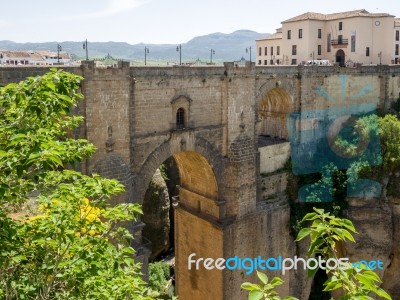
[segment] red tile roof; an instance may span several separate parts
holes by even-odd
[[[324,21],[340,19],[346,18],[357,17],[394,17],[394,16],[387,13],[370,13],[366,10],[365,9],[362,9],[358,10],[329,14],[324,14],[312,12],[308,12],[303,14],[284,21],[282,23],[292,22],[304,20],[319,20]]]

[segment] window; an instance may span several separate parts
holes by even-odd
[[[259,60],[258,63],[258,65],[261,65],[261,60]]]
[[[292,45],[292,55],[296,55],[297,53],[297,45]]]
[[[318,45],[318,55],[322,55],[322,46],[320,45]]]
[[[303,33],[302,29],[299,29],[298,34],[298,38],[301,39],[303,35],[302,33]]]
[[[366,56],[370,56],[370,48],[368,47],[366,47]]]
[[[297,59],[292,59],[291,64],[293,65],[297,65]]]
[[[398,41],[399,41],[399,32],[400,34],[399,30],[396,30],[395,40]]]
[[[327,52],[331,52],[331,35],[330,32],[327,36]]]
[[[264,60],[264,65],[267,65],[268,64],[267,60]]]
[[[320,29],[318,29],[318,39],[321,39],[322,37],[322,30]]]
[[[265,47],[264,50],[264,55],[267,55],[268,51],[268,47]]]
[[[273,65],[274,64],[272,58],[270,61],[270,65]]]
[[[356,37],[355,33],[351,35],[351,52],[355,52],[356,42]]]
[[[272,50],[275,48],[271,47],[270,51],[271,49],[270,55],[272,56],[274,51]]]
[[[343,28],[343,22],[339,22],[339,30],[342,30]]]
[[[287,39],[291,39],[291,30],[288,30],[287,33]]]
[[[399,44],[396,44],[395,47],[395,55],[399,55]]]
[[[183,129],[185,126],[184,118],[184,114],[185,112],[183,108],[179,108],[177,111],[176,116],[176,128],[179,129]]]
[[[338,35],[338,44],[341,45],[343,44],[343,36],[342,35]]]
[[[280,55],[280,46],[277,46],[277,53],[275,54]]]
[[[263,55],[262,54],[262,49],[263,48],[259,47],[259,56]]]

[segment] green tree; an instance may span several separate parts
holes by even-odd
[[[160,299],[170,299],[174,296],[174,292],[173,279],[171,278],[170,265],[163,261],[154,262],[149,264],[149,286],[154,290],[160,293]]]
[[[329,213],[325,213],[324,210],[314,208],[314,212],[308,214],[303,218],[303,222],[312,222],[311,226],[302,229],[299,233],[296,241],[299,241],[308,236],[310,237],[310,246],[308,252],[308,257],[319,255],[326,261],[332,258],[337,261],[340,258],[337,254],[337,247],[338,243],[348,241],[355,242],[353,235],[356,231],[351,221],[347,219],[335,217]],[[366,300],[373,300],[371,292],[385,299],[391,299],[390,295],[378,286],[382,282],[377,274],[372,271],[356,267],[347,262],[347,268],[341,268],[339,267],[334,269],[326,268],[328,279],[325,283],[324,291],[332,291],[341,289],[343,293],[339,300],[361,299]],[[318,271],[317,267],[308,274],[312,276]]]
[[[104,179],[97,175],[89,176],[67,169],[66,166],[87,158],[96,150],[87,140],[71,138],[71,132],[78,127],[82,117],[72,115],[71,110],[83,96],[77,92],[82,77],[54,69],[42,76],[28,79],[18,84],[11,84],[1,89],[0,98],[0,299],[152,299],[153,292],[147,288],[140,276],[140,266],[133,261],[134,250],[130,245],[133,236],[120,225],[122,221],[133,221],[142,212],[137,204],[121,204],[111,208],[108,200],[112,195],[123,191],[123,186],[115,180]],[[36,204],[33,214],[28,216],[11,214],[29,200]]]
[[[249,292],[248,300],[259,300],[263,299],[268,300],[298,300],[298,299],[290,296],[284,297],[286,298],[281,298],[275,290],[275,286],[276,287],[280,285],[285,281],[278,277],[274,277],[270,282],[267,275],[261,272],[257,271],[257,275],[261,283],[259,284],[255,284],[248,282],[243,283],[241,286],[242,289],[250,291]]]
[[[387,193],[387,186],[393,179],[395,172],[400,169],[400,121],[393,115],[387,115],[379,119],[379,131],[381,143],[382,159],[383,157],[382,165],[378,167],[379,173],[381,175],[383,187],[382,188],[382,196],[385,200]]]
[[[360,138],[368,141],[371,134],[379,134],[381,149],[379,155],[372,153],[368,153],[369,161],[365,160],[363,156],[351,165],[347,172],[348,180],[350,184],[358,179],[361,174],[365,175],[379,181],[382,185],[382,191],[381,198],[386,200],[388,185],[393,181],[396,171],[400,170],[400,120],[394,115],[388,114],[383,117],[379,117],[372,115],[361,118],[356,121],[355,128]],[[353,144],[351,144],[339,138],[335,143],[337,147],[341,149],[345,154],[352,155],[357,155],[358,148]]]
[[[310,244],[307,256],[312,257],[321,256],[322,260],[334,259],[338,262],[337,247],[338,243],[348,241],[355,242],[353,235],[356,231],[351,221],[347,219],[336,217],[329,213],[325,213],[323,209],[318,209],[314,208],[314,212],[309,213],[304,216],[303,222],[307,223],[312,222],[311,226],[300,229],[296,241],[300,241],[309,236],[310,238]],[[378,275],[372,271],[356,267],[349,263],[347,263],[345,268],[325,268],[328,278],[324,285],[325,287],[323,291],[332,291],[339,290],[342,294],[339,299],[342,300],[351,300],[355,299],[366,300],[373,300],[371,294],[373,293],[380,297],[390,300],[392,299],[379,285],[381,281]],[[279,300],[281,299],[274,290],[275,286],[284,283],[281,279],[276,277],[269,283],[265,273],[256,272],[263,284],[242,283],[242,288],[250,291],[248,300]],[[319,269],[318,267],[308,271],[308,275],[312,278]],[[296,299],[290,296],[284,299]]]

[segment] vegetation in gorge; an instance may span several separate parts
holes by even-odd
[[[310,258],[319,256],[326,261],[329,259],[339,259],[337,247],[338,243],[348,241],[355,242],[353,235],[356,231],[351,221],[344,218],[338,218],[323,210],[314,208],[314,212],[309,213],[305,215],[302,221],[310,225],[300,230],[297,237],[296,241],[300,241],[306,237],[310,237],[310,244],[307,256]],[[379,285],[381,281],[378,275],[372,271],[365,268],[359,268],[347,262],[347,268],[326,268],[328,279],[324,284],[324,291],[340,291],[339,300],[351,300],[356,299],[373,300],[372,294],[390,300],[392,299]],[[276,277],[269,282],[265,274],[258,272],[258,276],[263,284],[255,284],[247,282],[242,284],[242,288],[249,291],[249,300],[280,300],[281,298],[274,289],[278,285],[284,283],[281,279]],[[313,277],[319,268],[309,269],[308,276]],[[297,299],[289,296],[283,300]]]
[[[11,84],[1,89],[0,100],[0,298],[9,300],[16,299],[152,299],[156,294],[150,290],[140,276],[140,266],[133,261],[134,250],[131,246],[132,235],[120,225],[122,221],[134,221],[142,211],[137,204],[120,204],[114,207],[109,206],[110,196],[123,191],[123,186],[115,180],[104,179],[97,175],[89,176],[67,169],[67,165],[81,161],[94,153],[95,147],[86,140],[71,138],[71,132],[82,122],[82,117],[72,116],[71,110],[83,96],[77,92],[82,77],[55,69],[42,76],[29,78],[18,84]],[[21,213],[21,207],[29,201],[34,203],[32,212]]]

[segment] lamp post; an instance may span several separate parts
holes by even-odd
[[[211,49],[210,52],[210,64],[212,64],[212,59],[214,53],[215,55],[215,50],[213,49]]]
[[[60,61],[60,54],[59,56],[60,52],[60,51],[62,51],[62,49],[61,45],[57,44],[57,62],[59,65]]]
[[[181,65],[181,43],[180,45],[176,47],[176,51],[179,52],[179,65]]]
[[[88,61],[88,45],[87,38],[83,43],[83,49],[86,50],[86,61]]]
[[[252,62],[251,57],[251,48],[252,50],[251,46],[248,48],[246,48],[246,53],[249,53],[250,55],[250,64]]]
[[[145,65],[147,65],[147,55],[149,52],[149,48],[145,47],[144,51],[145,53]]]

